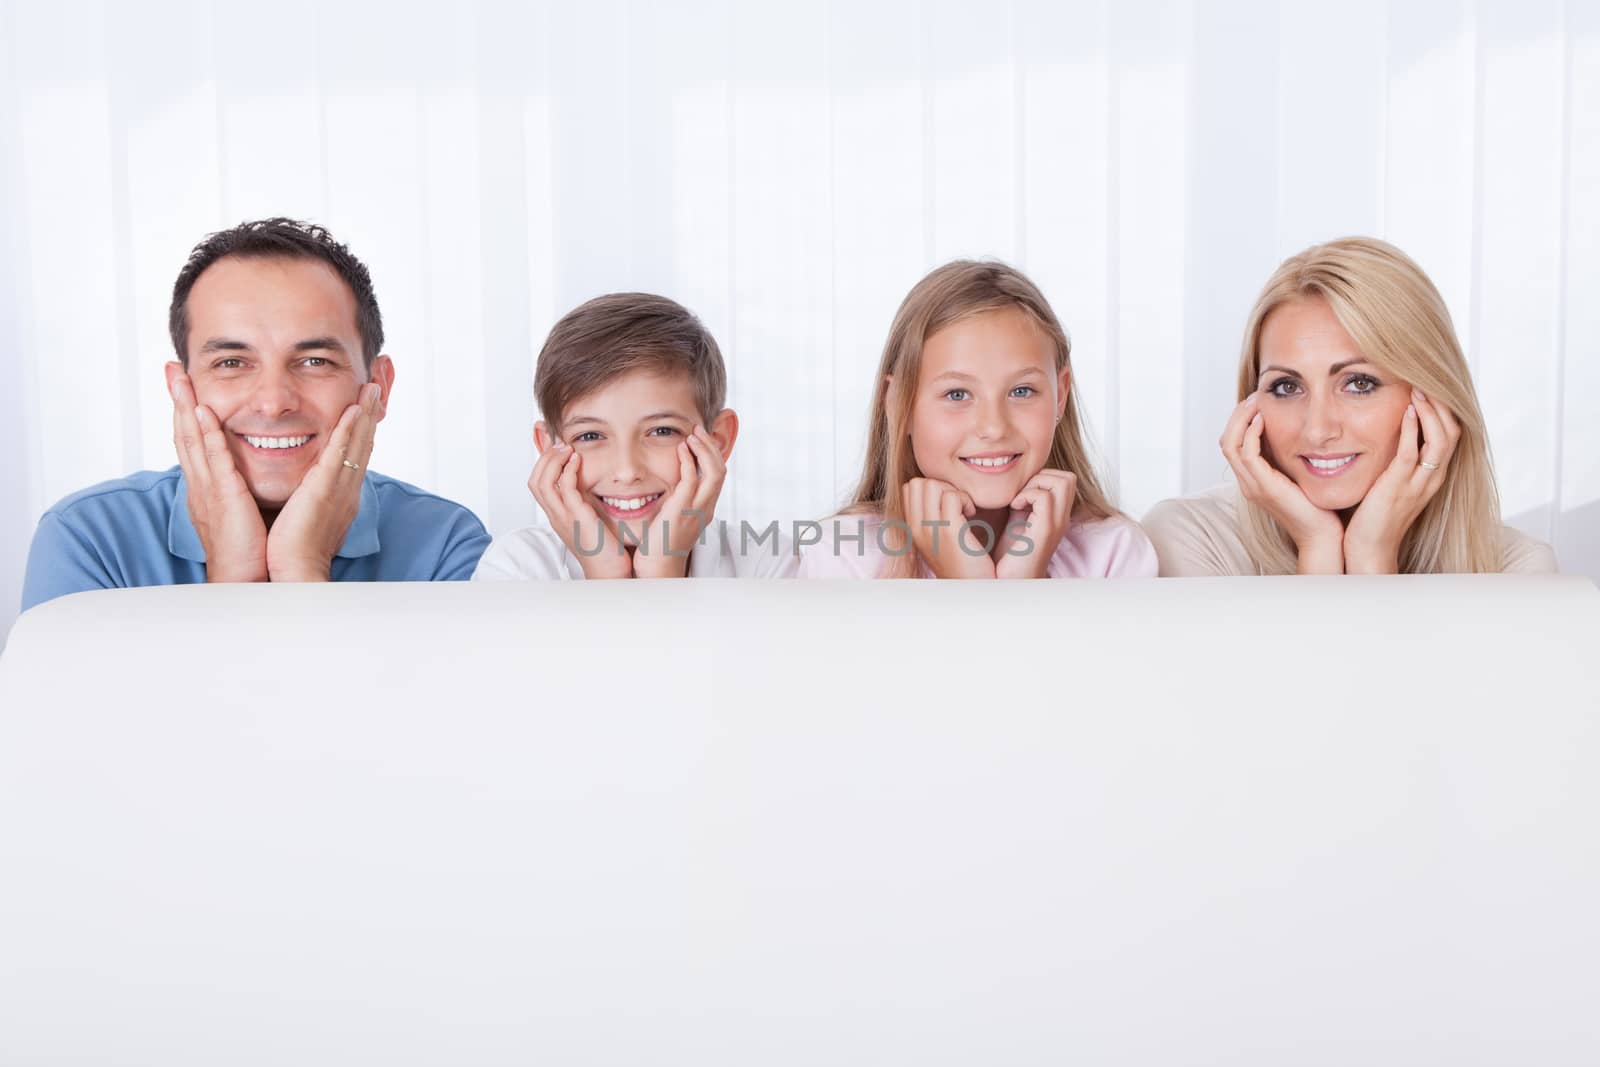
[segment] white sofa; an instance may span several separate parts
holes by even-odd
[[[1597,1064],[1600,1054],[1600,592],[1586,578],[1444,578],[993,583],[592,583],[171,588],[75,595],[22,617],[0,662],[0,1064],[691,1064],[697,1067],[808,1064]]]

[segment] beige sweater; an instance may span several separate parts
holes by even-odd
[[[1229,483],[1191,496],[1163,501],[1151,509],[1141,522],[1158,553],[1161,576],[1258,575],[1261,570],[1248,554],[1238,529],[1236,488]],[[1505,573],[1556,573],[1559,566],[1550,546],[1512,528],[1503,526],[1501,571]]]

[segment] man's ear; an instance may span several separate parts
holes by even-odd
[[[547,422],[541,420],[536,422],[534,429],[534,440],[537,454],[541,455],[551,448],[560,443],[560,439]]]
[[[714,441],[724,462],[730,458],[739,431],[739,422],[736,412],[730,408],[725,408],[715,416],[707,430]]]
[[[164,367],[164,371],[169,397],[173,396],[177,379],[186,373],[183,364],[177,361],[168,361]]]
[[[1070,382],[1071,375],[1070,366],[1065,366],[1058,372],[1058,386],[1056,402],[1057,411],[1056,418],[1058,422],[1063,418],[1069,398]]]
[[[380,354],[374,360],[369,372],[369,381],[377,383],[381,388],[376,417],[379,422],[385,417],[394,378],[394,367],[392,359],[388,355]]]

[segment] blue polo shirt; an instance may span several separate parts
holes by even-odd
[[[42,515],[30,549],[23,589],[22,609],[65,594],[86,590],[206,582],[205,554],[188,512],[186,483],[179,466],[165,471],[147,471],[85,489],[64,499]],[[467,508],[370,470],[364,474],[359,510],[330,568],[332,581],[421,581],[469,579],[490,538],[480,522]]]

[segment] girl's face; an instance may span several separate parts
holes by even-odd
[[[1412,388],[1367,361],[1321,297],[1305,297],[1281,305],[1269,314],[1261,328],[1259,392],[1265,442],[1272,463],[1296,482],[1314,506],[1336,512],[1357,506],[1397,453],[1401,423]]]
[[[1055,348],[1044,330],[1021,308],[1009,307],[970,315],[934,333],[925,343],[911,416],[910,436],[913,454],[923,476],[944,481],[968,493],[980,510],[1007,509],[1019,490],[1046,465],[1058,420],[1066,405],[1069,369],[1055,370]]]

